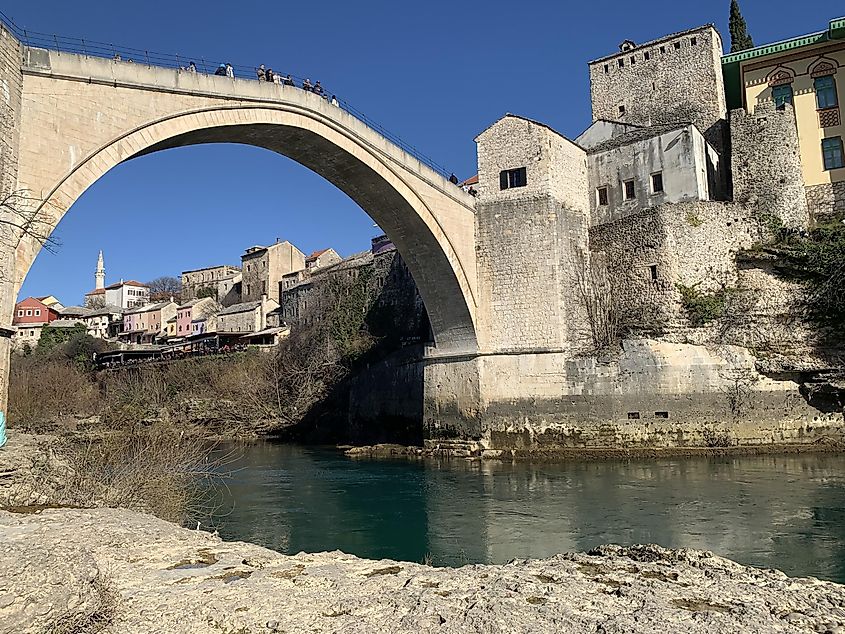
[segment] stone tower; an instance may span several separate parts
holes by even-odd
[[[724,147],[726,104],[721,67],[722,43],[720,35],[712,25],[707,25],[637,45],[627,39],[620,47],[620,51],[589,63],[593,120],[603,119],[645,126],[683,121],[694,123],[720,154]]]
[[[104,289],[105,275],[104,262],[103,253],[101,249],[98,256],[97,267],[95,274],[95,289]]]

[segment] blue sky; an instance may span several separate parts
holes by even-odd
[[[7,0],[1,9],[24,29],[111,42],[117,45],[247,65],[264,64],[316,80],[462,178],[476,172],[474,136],[507,111],[538,119],[573,138],[590,123],[587,61],[613,52],[623,39],[643,41],[705,23],[715,23],[727,43],[728,0],[689,2],[661,0],[606,0],[602,2],[479,1],[407,3],[379,0],[304,2],[161,2],[125,3]],[[345,255],[367,248],[376,229],[363,211],[329,183],[290,160],[264,150],[234,144],[170,150],[121,164],[92,186],[70,210],[56,232],[62,244],[57,254],[41,253],[26,280],[19,296],[55,294],[66,304],[77,303],[92,286],[97,250],[104,249],[108,283],[123,277],[146,281],[161,275],[178,275],[181,270],[222,263],[238,264],[242,249],[282,237],[307,252],[330,245]],[[826,28],[828,20],[844,12],[840,0],[805,0],[801,3],[765,0],[740,0],[754,42],[760,44]]]

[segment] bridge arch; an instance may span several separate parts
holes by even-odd
[[[318,173],[347,194],[378,223],[396,245],[415,280],[428,311],[437,347],[447,350],[470,350],[476,348],[475,319],[476,315],[473,200],[434,171],[421,164],[348,113],[318,97],[297,89],[212,77],[199,77],[209,88],[225,81],[223,96],[192,88],[188,93],[178,85],[184,73],[161,69],[160,73],[175,76],[172,89],[158,81],[152,98],[143,93],[152,92],[149,84],[117,82],[115,77],[98,79],[93,71],[102,71],[110,63],[105,60],[73,60],[76,72],[57,73],[55,61],[48,68],[29,69],[34,82],[73,83],[73,92],[85,94],[75,115],[84,125],[65,126],[61,112],[52,113],[49,108],[35,108],[23,114],[18,184],[48,202],[54,210],[49,220],[52,229],[84,191],[116,165],[139,156],[171,148],[206,143],[240,143],[264,148],[288,157]],[[60,131],[53,148],[42,137],[36,144],[69,166],[58,173],[42,169],[27,153],[28,132],[45,126],[42,118],[58,119],[48,123]],[[116,111],[122,117],[120,106],[104,113],[91,98],[128,98],[126,108],[131,112],[135,100],[154,104],[131,125],[113,126]],[[16,289],[20,286],[40,247],[32,241],[19,246],[15,259]],[[245,83],[247,92],[265,91],[256,95],[231,95],[231,85]],[[172,109],[160,92],[174,96]],[[29,77],[24,67],[24,96]],[[111,125],[102,126],[105,116],[112,117]],[[91,124],[90,134],[83,122],[88,118]],[[264,97],[271,89],[273,98]],[[80,65],[88,67],[80,74]]]

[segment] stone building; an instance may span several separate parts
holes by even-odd
[[[321,317],[326,308],[324,301],[328,286],[337,281],[346,285],[366,275],[368,302],[367,324],[371,335],[381,338],[389,338],[391,343],[398,344],[430,340],[429,325],[424,305],[411,275],[393,243],[384,235],[372,239],[370,250],[352,255],[332,265],[321,268],[308,275],[288,274],[279,285],[282,299],[278,326],[291,325],[306,325]]]
[[[589,67],[593,120],[603,119],[646,126],[683,121],[695,124],[711,145],[722,153],[724,146],[724,121],[727,110],[721,68],[723,48],[721,37],[712,24],[662,37],[640,45],[627,40],[621,44],[619,52],[590,62]]]
[[[120,340],[127,343],[140,344],[154,343],[166,333],[167,321],[176,316],[178,305],[173,301],[167,301],[159,303],[149,304],[124,311],[123,329],[118,336]]]
[[[315,251],[305,259],[305,265],[307,270],[314,270],[334,264],[341,261],[340,255],[333,248],[328,248],[316,251]]]
[[[587,150],[588,174],[592,189],[590,204],[592,224],[598,224],[615,220],[635,212],[662,204],[686,201],[720,199],[724,197],[723,175],[720,156],[694,124],[679,122],[645,127],[613,122],[597,121],[574,141]]]
[[[782,133],[785,125],[774,122],[773,110],[789,107],[795,112],[792,126],[797,132],[797,150],[809,211],[820,218],[828,217],[835,213],[845,213],[845,152],[842,147],[845,136],[845,120],[842,115],[841,99],[845,92],[845,17],[829,20],[828,27],[820,31],[726,55],[722,59],[727,105],[732,111],[741,109],[754,118],[748,125],[765,118],[769,119],[760,141],[769,142]],[[795,184],[790,178],[786,186],[791,190]],[[734,178],[742,174],[735,169]],[[771,108],[760,108],[771,103]]]
[[[265,295],[260,300],[239,303],[222,309],[217,315],[216,331],[220,336],[242,335],[259,332],[267,328],[268,315],[279,308],[279,303]]]
[[[227,265],[220,265],[181,272],[182,292],[182,301],[189,301],[201,297],[211,297],[223,306],[231,305],[240,301],[241,271],[239,267]]]
[[[278,241],[271,246],[255,246],[248,248],[241,257],[242,263],[241,272],[242,276],[241,299],[243,303],[258,301],[265,295],[274,301],[279,303],[279,283],[285,274],[305,269],[305,255],[288,241]]]

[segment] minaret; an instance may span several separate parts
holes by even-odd
[[[97,267],[95,274],[95,289],[103,289],[105,280],[105,271],[104,266],[103,253],[101,249],[98,256]]]

